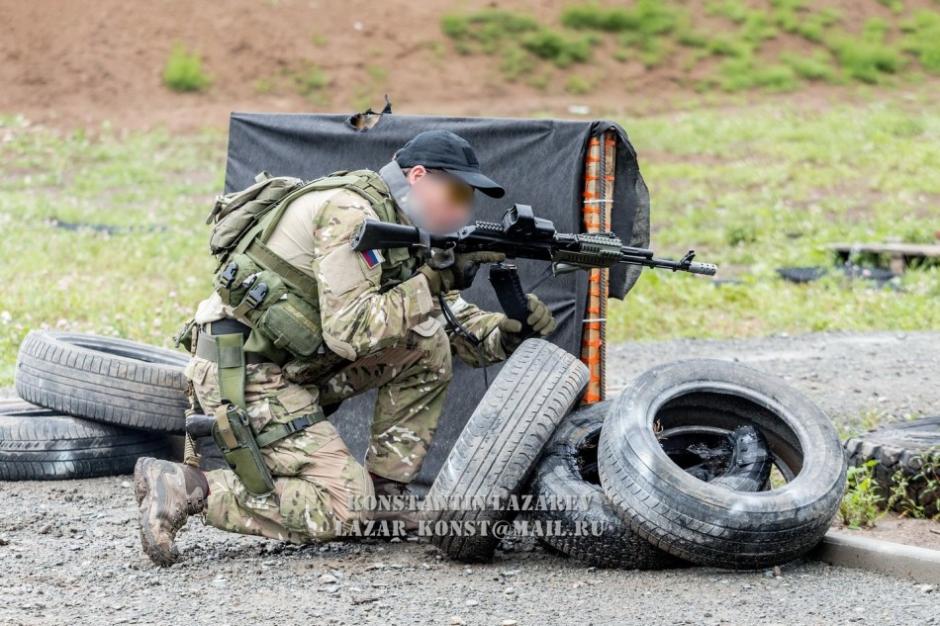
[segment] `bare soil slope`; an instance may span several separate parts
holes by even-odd
[[[591,63],[549,72],[548,84],[536,89],[525,78],[510,83],[499,71],[500,58],[483,55],[460,56],[440,28],[442,14],[496,7],[523,12],[548,25],[556,25],[566,0],[515,1],[467,0],[458,4],[441,0],[369,2],[358,0],[234,0],[222,3],[179,0],[64,2],[58,0],[0,1],[0,85],[0,113],[23,113],[35,120],[71,126],[110,121],[119,126],[167,125],[176,128],[224,125],[228,112],[239,109],[289,111],[330,110],[348,111],[381,103],[382,93],[389,92],[400,111],[418,113],[503,114],[566,113],[570,104],[588,104],[597,115],[662,108],[663,101],[692,95],[678,84],[680,59],[647,70],[640,61],[615,61],[611,43],[597,46]],[[212,85],[202,93],[174,93],[163,84],[162,71],[176,42],[201,55]],[[824,3],[838,9],[846,28],[855,29],[870,16],[892,19],[890,9],[873,0],[834,0]],[[773,41],[767,54],[788,48],[800,53],[809,42],[785,33]],[[720,29],[725,22],[704,13],[703,2],[685,5],[707,29]],[[592,85],[589,94],[566,94],[564,82],[574,73]],[[304,80],[316,83],[304,97]],[[818,87],[824,94],[835,88]]]

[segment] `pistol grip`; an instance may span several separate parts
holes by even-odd
[[[528,303],[515,265],[504,263],[490,265],[489,278],[501,306],[506,315],[511,319],[518,321],[523,325],[519,335],[526,338],[532,335],[533,329],[525,322],[529,315]]]

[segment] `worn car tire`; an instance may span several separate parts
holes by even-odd
[[[29,402],[67,414],[110,424],[149,430],[177,433],[183,431],[187,406],[186,381],[182,371],[189,358],[182,353],[120,339],[82,334],[46,331],[33,331],[27,335],[20,348],[15,376],[15,384],[18,395]]]
[[[540,504],[563,506],[556,510],[537,509],[531,516],[546,531],[540,540],[555,550],[594,566],[646,570],[679,567],[687,562],[657,548],[631,529],[620,517],[602,489],[597,476],[597,446],[604,422],[613,400],[606,400],[575,411],[564,419],[538,463],[532,483],[532,493]],[[747,434],[762,440],[745,442],[736,438],[737,433],[708,426],[692,425],[658,433],[659,442],[668,456],[676,463],[695,458],[694,449],[704,447],[702,441],[727,439],[730,444],[723,462],[715,461],[715,471],[706,476],[705,469],[700,469],[698,478],[743,491],[758,491],[765,488],[770,469],[766,444],[755,431]],[[752,464],[737,463],[728,465],[736,451],[743,447],[735,444],[761,444],[762,461]]]
[[[464,561],[486,561],[491,559],[512,515],[504,503],[520,493],[545,445],[550,439],[555,429],[577,400],[588,381],[588,371],[584,364],[557,346],[540,339],[531,339],[522,343],[505,364],[474,411],[454,445],[426,497],[424,515],[432,530],[432,542],[451,558]],[[436,532],[442,528],[456,527],[471,528],[471,532]]]
[[[904,422],[889,424],[848,440],[844,446],[850,465],[859,466],[870,460],[879,461],[873,468],[873,475],[884,497],[890,497],[896,486],[895,476],[898,472],[907,485],[905,491],[909,501],[922,508],[924,515],[931,517],[940,513],[940,488],[935,483],[940,464],[940,415]],[[902,501],[895,501],[895,506],[903,506]]]
[[[84,478],[131,473],[138,458],[142,456],[168,457],[169,449],[166,437],[154,433],[117,427],[59,414],[23,401],[0,401],[0,480],[42,480]]]
[[[585,447],[594,445],[611,402],[607,401],[594,404],[572,413],[561,423],[536,468],[531,490],[537,502],[548,504],[558,503],[562,510],[534,510],[530,517],[544,528],[558,529],[561,534],[547,533],[539,538],[542,542],[559,552],[598,567],[617,567],[633,569],[663,569],[683,565],[682,560],[658,549],[632,530],[618,515],[599,485],[583,478],[584,468],[579,466],[578,459]],[[594,530],[599,534],[584,534],[577,531],[580,526]]]
[[[636,379],[615,402],[600,437],[599,469],[602,486],[623,519],[638,533],[668,553],[698,564],[728,568],[749,569],[765,567],[792,560],[815,546],[826,532],[837,510],[845,487],[846,463],[836,431],[823,411],[802,394],[761,372],[730,362],[715,360],[686,360],[653,368]],[[777,489],[755,493],[740,493],[695,479],[673,463],[658,444],[654,429],[687,425],[692,413],[697,423],[707,413],[713,426],[731,429],[746,423],[755,426],[765,436],[776,464],[788,482]]]

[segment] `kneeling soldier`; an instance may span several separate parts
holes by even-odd
[[[504,360],[521,341],[521,324],[500,313],[486,312],[460,298],[459,291],[469,287],[479,264],[503,260],[501,254],[476,253],[447,258],[404,249],[355,252],[348,243],[364,219],[416,225],[435,233],[453,232],[471,220],[474,190],[499,198],[505,190],[482,173],[471,144],[451,132],[436,130],[421,133],[404,145],[378,173],[366,170],[339,173],[304,184],[294,180],[263,178],[249,190],[223,197],[217,205],[211,246],[223,262],[215,278],[215,293],[197,307],[191,334],[193,355],[186,372],[202,410],[216,418],[213,434],[232,469],[204,472],[190,465],[142,458],[134,469],[144,551],[158,564],[169,565],[179,557],[173,540],[189,515],[203,514],[207,523],[223,530],[296,542],[327,541],[373,515],[355,504],[370,501],[373,495],[401,494],[418,472],[436,428],[451,378],[451,352],[474,367]],[[365,467],[356,460],[325,415],[345,399],[375,387],[378,391]],[[530,294],[528,323],[542,336],[551,332],[556,324],[546,306]],[[451,310],[465,333],[443,323],[442,304]]]

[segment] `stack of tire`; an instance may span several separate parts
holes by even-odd
[[[903,514],[915,514],[923,517],[932,518],[940,515],[940,416],[931,416],[908,421],[904,421],[888,424],[847,440],[844,445],[849,464],[855,466],[861,466],[873,460],[872,476],[879,489],[879,493],[893,509]]]
[[[140,456],[170,457],[171,436],[183,433],[187,404],[183,371],[188,358],[182,353],[114,338],[64,332],[34,331],[25,338],[19,350],[15,379],[18,399],[0,401],[0,480],[33,480],[83,478],[130,473]]]
[[[637,378],[615,400],[570,412],[587,382],[587,369],[574,357],[542,340],[527,340],[509,359],[463,430],[427,496],[424,511],[434,543],[449,557],[464,561],[489,561],[503,537],[533,522],[557,522],[541,540],[556,550],[597,566],[645,569],[672,567],[688,563],[736,569],[763,568],[794,560],[821,541],[838,509],[845,486],[846,463],[836,431],[821,409],[801,394],[768,375],[735,363],[715,360],[687,360],[656,367]],[[587,502],[587,507],[531,511],[519,524],[518,503]]]

